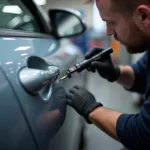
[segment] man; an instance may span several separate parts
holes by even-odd
[[[126,48],[128,52],[132,54],[136,53],[140,53],[146,51],[145,55],[135,64],[128,66],[118,66],[113,63],[111,57],[106,57],[102,60],[93,62],[90,67],[92,71],[97,70],[100,76],[106,79],[111,82],[115,81],[122,85],[126,89],[131,91],[135,91],[145,93],[145,101],[141,110],[139,114],[132,114],[130,115],[115,111],[105,108],[102,104],[97,102],[92,94],[85,89],[78,86],[74,86],[67,94],[68,98],[68,104],[74,108],[77,112],[85,118],[88,123],[92,123],[94,124],[107,134],[113,138],[119,141],[126,147],[133,150],[150,150],[150,49],[149,51],[150,45],[150,0],[96,0],[96,4],[98,8],[101,17],[106,23],[107,28],[106,32],[108,36],[113,35],[116,40],[120,41]],[[97,48],[87,54],[85,58],[89,58],[101,51],[103,49]]]

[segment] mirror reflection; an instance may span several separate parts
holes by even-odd
[[[80,21],[75,15],[65,12],[57,12],[55,18],[57,20],[55,20],[58,33],[59,36],[68,36],[80,33],[83,29],[82,25]]]

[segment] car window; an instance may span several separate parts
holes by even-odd
[[[40,32],[40,29],[37,22],[36,21],[34,17],[31,13],[26,7],[20,0],[0,0],[0,17],[1,19],[0,24],[0,28],[8,29],[21,30],[29,32]]]

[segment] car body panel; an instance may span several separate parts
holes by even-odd
[[[28,67],[27,63],[29,56],[37,56],[43,59],[50,65],[54,65],[60,68],[60,77],[66,74],[67,68],[84,59],[83,55],[78,47],[72,44],[70,40],[66,39],[56,39],[51,33],[51,28],[49,23],[48,25],[49,20],[46,20],[45,14],[31,1],[23,0],[15,0],[14,3],[18,1],[24,3],[36,20],[36,21],[40,26],[41,31],[40,33],[6,29],[0,29],[0,44],[1,48],[0,63],[2,74],[0,71],[0,96],[6,99],[6,102],[1,101],[1,106],[0,114],[2,114],[0,121],[1,121],[0,125],[2,134],[5,138],[0,138],[0,146],[2,146],[4,150],[13,149],[18,150],[22,149],[43,150],[58,150],[62,149],[67,150],[78,150],[78,144],[79,144],[82,125],[81,117],[76,113],[74,109],[66,105],[66,102],[61,101],[54,96],[56,96],[53,91],[49,101],[44,101],[40,95],[32,95],[25,90],[20,81],[19,76],[19,71],[25,67]],[[76,84],[84,86],[85,76],[84,72],[79,74],[74,74],[71,79],[67,79],[61,82],[67,92],[71,86]],[[11,117],[16,118],[11,121]],[[13,130],[13,135],[11,132],[11,127]],[[2,86],[6,83],[6,87]],[[12,102],[8,103],[9,99]],[[3,117],[7,114],[6,118]],[[44,25],[44,24],[46,24],[46,29]],[[10,145],[4,145],[8,143]],[[28,7],[29,3],[31,5]],[[7,91],[9,93],[7,96]]]
[[[0,38],[0,44],[3,49],[3,55],[0,56],[0,62],[2,65],[2,67],[6,74],[9,81],[12,85],[15,93],[18,97],[22,108],[27,118],[27,120],[32,130],[39,147],[42,150],[47,148],[53,135],[55,134],[62,125],[65,119],[66,109],[66,105],[62,103],[52,95],[48,102],[43,101],[39,95],[33,96],[26,92],[20,83],[18,74],[20,69],[27,66],[27,61],[30,56],[38,56],[46,60],[50,64],[54,64],[60,68],[61,74],[65,73],[64,72],[64,67],[66,68],[74,64],[76,60],[76,55],[77,51],[72,49],[72,53],[68,53],[68,45],[65,46],[60,44],[59,50],[55,48],[58,48],[53,45],[57,43],[54,39],[48,39],[28,38],[12,38]],[[83,83],[78,80],[72,83],[78,82],[79,84]],[[78,115],[75,116],[79,119]],[[72,86],[71,82],[69,85]],[[68,89],[70,87],[67,85]],[[74,116],[69,116],[72,117]]]
[[[0,105],[0,122],[1,120],[0,127],[0,149],[3,150],[20,150],[18,149],[25,150],[29,149],[36,150],[37,150],[37,146],[35,145],[35,141],[32,136],[31,131],[28,127],[29,127],[28,124],[27,124],[19,104],[18,103],[18,99],[17,95],[15,95],[11,87],[12,87],[11,83],[7,80],[7,76],[6,75],[3,71],[1,67],[0,70],[0,98],[1,96]]]

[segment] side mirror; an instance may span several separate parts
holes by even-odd
[[[57,38],[64,38],[71,37],[82,34],[86,29],[86,25],[79,11],[70,9],[51,9],[50,11],[49,9],[49,14],[52,30],[53,35]]]

